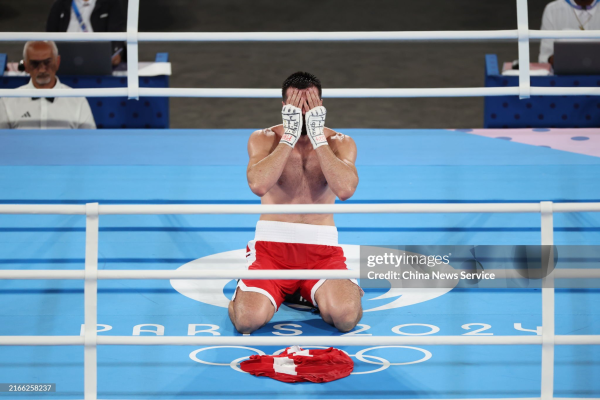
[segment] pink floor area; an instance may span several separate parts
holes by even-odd
[[[554,149],[592,156],[600,157],[600,129],[596,128],[578,129],[573,128],[565,129],[557,129],[536,128],[532,129],[480,129],[466,130],[460,129],[457,131],[503,140],[507,140],[528,145],[548,147]]]

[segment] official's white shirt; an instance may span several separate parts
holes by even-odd
[[[35,100],[30,97],[9,97],[0,99],[0,129],[96,129],[96,125],[89,105],[86,98],[80,97],[55,97],[53,103],[42,97]],[[31,80],[28,84],[15,89],[36,89]],[[68,85],[61,84],[57,77],[56,89],[70,89]]]
[[[585,30],[600,30],[600,12],[597,11],[598,7],[598,1],[594,1],[591,7],[586,10],[577,9],[571,5],[577,4],[573,0],[569,0],[570,4],[565,0],[555,0],[547,5],[543,13],[541,30],[580,30],[580,23]],[[544,63],[548,62],[548,58],[554,54],[554,39],[542,39],[541,44],[539,58],[539,63]]]
[[[88,32],[93,32],[93,29],[91,25],[91,16],[93,11],[95,7],[96,0],[75,0],[75,2],[81,15],[82,19],[86,26]],[[71,14],[67,32],[83,32],[80,25],[76,15],[72,7],[71,8]]]

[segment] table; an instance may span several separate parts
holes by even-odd
[[[484,128],[583,128],[600,127],[600,98],[596,96],[536,96],[529,99],[521,100],[516,96],[494,96],[485,98],[484,113]],[[531,77],[531,86],[546,87],[593,87],[600,86],[600,76],[552,76],[537,76]],[[503,76],[499,73],[497,56],[489,53],[486,57],[486,64],[485,87],[495,87],[518,86],[518,76]]]

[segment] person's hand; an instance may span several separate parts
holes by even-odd
[[[323,106],[323,102],[322,100],[319,96],[319,92],[317,88],[313,86],[306,91],[306,103],[308,107],[307,111],[319,106]]]
[[[282,110],[282,115],[284,132],[280,141],[280,143],[284,143],[293,148],[298,140],[301,134],[303,121],[301,108],[306,101],[302,93],[297,89],[293,88],[290,92],[287,101]]]
[[[116,66],[120,64],[122,59],[121,56],[121,54],[116,54],[111,58],[111,62],[113,66]]]
[[[311,87],[307,92],[307,97],[306,101],[309,111],[306,112],[306,126],[308,135],[314,150],[321,146],[328,145],[328,143],[324,134],[325,121],[326,117],[326,109],[322,105],[322,99],[319,98],[318,89],[315,87]]]
[[[554,65],[554,57],[553,55],[548,58],[548,63],[550,63],[553,67]]]

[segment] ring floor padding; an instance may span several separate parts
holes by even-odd
[[[478,398],[540,397],[541,376],[541,346],[472,346],[344,347],[355,362],[355,375],[328,384],[287,384],[242,373],[229,366],[235,360],[257,353],[249,348],[203,348],[199,346],[99,346],[98,351],[98,399],[214,399],[295,398],[299,399]],[[246,144],[251,130],[129,131],[0,131],[0,204],[77,204],[97,201],[104,204],[219,204],[259,203],[246,184]],[[460,202],[600,201],[600,158],[447,130],[395,130],[339,129],[356,139],[360,184],[350,202],[370,203],[421,202],[435,203]],[[196,259],[226,252],[243,266],[243,248],[252,237],[257,215],[100,216],[99,269],[176,269]],[[461,335],[534,335],[541,324],[541,292],[537,289],[456,289],[435,298],[418,300],[414,305],[408,293],[400,307],[366,313],[353,334],[374,336],[406,334]],[[446,244],[540,244],[540,214],[359,214],[335,216],[342,245]],[[165,336],[208,335],[236,335],[224,308],[183,295],[168,281],[99,281],[98,323],[103,325],[101,335],[154,335],[163,328]],[[84,264],[85,222],[84,216],[4,215],[0,217],[0,269],[82,269]],[[79,335],[83,318],[83,281],[5,281],[0,281],[0,335]],[[83,399],[83,347],[0,346],[0,383],[57,383],[56,393],[18,394],[18,398]],[[555,346],[555,397],[600,397],[600,348],[596,346]],[[556,290],[556,334],[600,335],[599,290]],[[316,315],[283,306],[271,322],[254,334],[261,336],[289,336],[289,345],[302,345],[302,335],[339,335]],[[600,244],[600,215],[596,213],[554,214],[555,244]],[[367,309],[383,306],[397,299],[371,300],[383,293],[367,289],[362,306]],[[217,296],[232,296],[234,281],[214,284]],[[271,353],[282,347],[260,347],[259,352]],[[0,398],[17,398],[9,393],[0,393]]]

